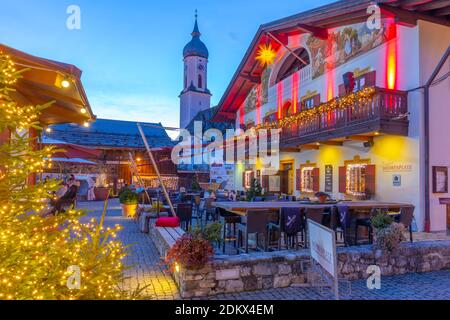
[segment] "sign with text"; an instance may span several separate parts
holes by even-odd
[[[333,166],[331,165],[326,165],[325,168],[325,189],[324,191],[328,193],[332,193],[333,191]]]
[[[413,169],[413,165],[409,163],[394,163],[388,162],[390,163],[383,163],[382,168],[384,173],[385,172],[411,172]]]
[[[338,275],[337,264],[337,257],[336,250],[335,235],[334,231],[319,224],[309,219],[307,220],[311,252],[311,258],[317,262],[320,266],[336,279]]]

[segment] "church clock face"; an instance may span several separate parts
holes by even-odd
[[[198,67],[198,70],[203,71],[204,69],[204,67],[201,63]]]

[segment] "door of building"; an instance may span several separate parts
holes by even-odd
[[[288,161],[290,162],[282,162],[281,165],[281,193],[289,195],[293,195],[294,191],[294,165],[293,161]]]

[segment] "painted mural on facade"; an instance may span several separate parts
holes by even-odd
[[[244,103],[244,110],[245,114],[246,114],[256,109],[256,100],[257,96],[256,91],[256,85],[250,92],[247,97]]]
[[[380,29],[369,29],[366,23],[360,23],[349,26],[338,28],[329,34],[329,40],[323,40],[310,36],[306,43],[310,50],[312,65],[313,79],[322,75],[326,72],[335,68],[364,53],[396,37],[396,27],[394,24],[384,23]]]
[[[261,81],[261,105],[267,104],[268,100],[269,82],[272,69],[270,66],[267,66],[264,70],[262,74]]]

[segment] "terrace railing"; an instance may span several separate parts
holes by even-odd
[[[330,138],[337,138],[341,136],[366,132],[381,127],[382,122],[387,122],[392,123],[396,121],[406,123],[408,110],[407,103],[407,92],[380,88],[376,88],[375,94],[368,100],[364,102],[360,102],[356,101],[354,104],[342,109],[325,112],[317,115],[311,118],[298,120],[289,127],[283,128],[281,136],[281,145],[285,144],[293,140],[303,139],[314,140],[315,136],[319,137],[324,135]]]

